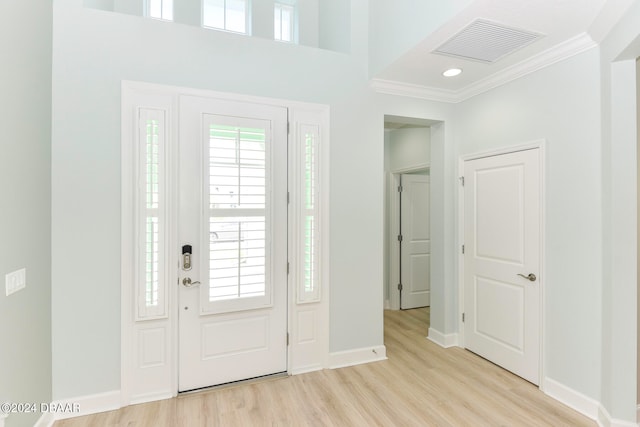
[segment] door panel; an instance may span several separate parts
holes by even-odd
[[[180,177],[179,236],[181,245],[191,245],[193,252],[191,270],[181,265],[179,300],[179,390],[184,391],[286,371],[287,231],[287,110],[282,108],[194,97],[182,97],[180,101]]]
[[[465,246],[464,267],[465,299],[464,306],[465,316],[464,331],[466,348],[536,384],[539,380],[540,328],[540,188],[539,149],[524,151],[478,159],[465,162]],[[536,275],[536,281],[531,281],[524,277],[531,273]]]
[[[403,237],[401,244],[401,282],[403,286],[401,294],[401,309],[407,309],[421,307],[430,305],[430,230],[429,226],[430,220],[430,191],[429,176],[423,175],[404,174],[401,178],[402,191],[401,196],[401,219],[400,230]]]
[[[475,287],[476,298],[474,310],[476,314],[476,333],[485,339],[491,340],[497,345],[506,346],[516,351],[522,352],[524,340],[523,320],[524,306],[524,294],[522,286],[515,286],[511,283],[507,283],[476,276]]]
[[[523,191],[522,187],[523,183],[524,164],[517,164],[512,166],[486,169],[477,171],[475,175],[475,190],[477,194],[475,212],[477,223],[475,249],[476,256],[490,260],[516,263],[522,266],[523,258],[524,228],[523,224],[524,216]]]

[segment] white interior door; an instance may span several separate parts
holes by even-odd
[[[464,270],[464,329],[465,347],[535,384],[539,384],[540,328],[540,188],[539,149],[523,151],[466,161],[464,177],[465,241]]]
[[[401,178],[401,219],[400,230],[402,235],[400,257],[401,266],[400,270],[402,287],[400,302],[401,309],[407,309],[430,306],[430,188],[429,175],[403,174]]]
[[[286,337],[287,327],[287,112],[285,108],[193,97],[180,97],[179,240],[184,249],[192,248],[191,265],[181,256],[179,287],[179,392],[287,371]]]

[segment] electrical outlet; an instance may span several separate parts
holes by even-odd
[[[26,287],[26,269],[24,268],[5,275],[5,281],[6,297]]]

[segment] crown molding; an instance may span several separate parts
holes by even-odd
[[[466,100],[472,97],[505,84],[512,81],[566,59],[586,51],[598,45],[587,33],[583,33],[531,57],[531,58],[506,68],[463,89],[458,94],[460,97],[460,101]]]
[[[457,92],[449,90],[389,80],[379,79],[371,79],[370,86],[375,92],[385,94],[416,98],[435,101],[453,103],[459,102],[459,96]]]
[[[441,102],[458,103],[522,77],[597,46],[596,42],[585,32],[521,62],[508,67],[457,91],[381,79],[371,79],[370,86],[375,92],[380,93],[410,97]]]

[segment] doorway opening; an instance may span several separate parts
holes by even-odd
[[[385,310],[397,310],[421,307],[419,318],[424,320],[424,330],[426,336],[430,321],[430,285],[431,281],[430,262],[430,216],[431,132],[434,121],[418,118],[384,115],[384,256],[383,271],[384,275],[383,296]]]

